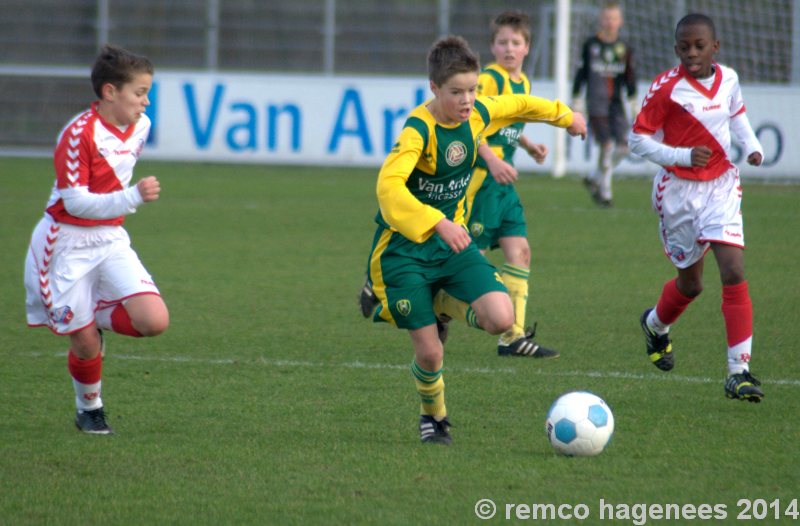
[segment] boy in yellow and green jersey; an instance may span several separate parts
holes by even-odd
[[[543,122],[565,128],[573,135],[585,136],[586,126],[582,115],[574,114],[564,103],[523,95],[492,97],[476,101],[479,66],[477,58],[462,37],[447,37],[437,41],[428,53],[428,71],[433,98],[413,110],[379,173],[377,184],[379,211],[376,218],[377,227],[370,256],[368,281],[379,303],[373,317],[409,331],[415,353],[412,369],[421,402],[419,430],[422,442],[449,444],[451,440],[445,403],[442,367],[444,350],[437,331],[437,314],[460,319],[492,334],[500,334],[510,329],[515,321],[513,307],[500,276],[474,244],[465,226],[466,194],[481,137],[516,121]]]
[[[551,358],[560,356],[557,351],[538,345],[534,340],[535,329],[526,331],[525,323],[529,286],[531,255],[523,207],[513,184],[519,175],[513,164],[513,156],[520,145],[539,163],[543,162],[548,152],[546,145],[533,143],[522,134],[525,123],[517,122],[503,128],[488,136],[479,148],[479,155],[467,193],[468,225],[471,234],[481,252],[501,247],[505,260],[500,273],[514,305],[515,319],[513,327],[501,335],[498,344],[498,354],[502,356],[527,356],[537,358]],[[478,81],[478,96],[489,96],[509,94],[529,94],[531,89],[529,80],[522,70],[523,62],[530,50],[530,24],[527,15],[518,11],[507,11],[497,16],[491,23],[491,52],[496,60],[481,72]]]

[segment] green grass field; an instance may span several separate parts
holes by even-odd
[[[126,220],[136,250],[156,280],[171,311],[171,329],[154,340],[108,335],[103,396],[116,436],[85,436],[73,428],[74,400],[65,357],[67,340],[25,325],[22,264],[30,235],[52,186],[51,160],[0,159],[0,353],[0,524],[505,524],[508,504],[566,504],[561,514],[589,512],[583,520],[525,520],[521,522],[578,524],[799,523],[790,516],[800,493],[800,361],[793,346],[800,342],[800,215],[800,186],[745,183],[746,264],[755,315],[753,373],[762,379],[766,398],[760,405],[727,400],[723,393],[726,357],[718,272],[711,256],[706,263],[706,290],[673,328],[676,368],[663,374],[647,360],[638,320],[673,273],[657,239],[657,218],[649,206],[649,180],[616,181],[616,208],[595,209],[578,180],[525,176],[517,185],[526,207],[534,259],[527,319],[539,322],[538,340],[561,351],[561,358],[547,363],[496,356],[495,338],[453,322],[445,355],[445,375],[454,442],[449,448],[418,443],[418,401],[409,367],[413,354],[405,332],[363,320],[355,304],[375,226],[374,170],[141,162],[136,175],[158,174],[163,196]],[[597,458],[568,458],[554,455],[542,429],[547,408],[560,393],[580,388],[604,396],[617,418],[611,446]],[[650,513],[667,504],[717,507],[708,520],[636,518],[645,503]],[[473,510],[480,499],[493,499],[498,513],[492,520],[480,521]],[[751,520],[737,519],[749,500]]]

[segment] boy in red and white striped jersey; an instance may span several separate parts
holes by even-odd
[[[55,181],[44,215],[33,232],[25,266],[26,305],[28,325],[49,327],[56,335],[69,335],[68,368],[72,377],[77,409],[76,424],[81,431],[96,434],[110,434],[100,394],[103,351],[102,329],[137,337],[159,335],[169,326],[169,313],[153,280],[131,247],[128,235],[122,226],[125,215],[134,213],[141,204],[159,199],[160,186],[156,177],[149,175],[130,187],[134,168],[149,133],[150,121],[145,114],[153,78],[153,65],[148,59],[114,46],[105,46],[94,63],[90,81],[98,98],[89,109],[73,118],[60,133],[54,155]]]
[[[674,362],[669,334],[670,326],[702,291],[704,255],[710,248],[717,260],[722,283],[722,311],[727,332],[728,374],[724,389],[728,398],[758,402],[765,396],[759,387],[760,382],[749,373],[752,341],[752,305],[745,278],[743,257],[744,241],[741,209],[742,191],[738,170],[730,160],[731,132],[743,146],[749,164],[759,166],[763,160],[763,150],[748,120],[736,72],[713,61],[719,46],[713,21],[704,14],[688,14],[677,23],[674,49],[682,64],[657,76],[646,96],[629,138],[632,152],[662,166],[654,180],[652,199],[660,218],[660,235],[666,254],[677,269],[678,277],[667,282],[655,307],[644,312],[640,320],[651,361],[661,370],[670,371]]]

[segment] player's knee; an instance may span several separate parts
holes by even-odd
[[[494,335],[500,334],[511,329],[514,323],[514,316],[513,307],[508,309],[498,309],[492,312],[491,315],[487,316],[485,321],[479,320],[481,327],[487,332]]]
[[[704,288],[702,281],[698,279],[699,280],[685,280],[678,283],[678,288],[679,292],[685,296],[692,298],[699,296],[702,292]]]
[[[437,336],[431,337],[424,337],[419,333],[412,333],[411,336],[415,354],[415,361],[419,366],[428,371],[435,371],[441,368],[444,352],[443,346]]]
[[[721,281],[722,285],[726,286],[730,286],[737,285],[745,280],[744,272],[743,271],[739,272],[730,272],[722,274]]]
[[[511,263],[526,268],[530,268],[531,260],[531,253],[529,245],[527,243],[519,246],[515,248],[513,256],[511,259]]]
[[[154,313],[134,321],[134,326],[141,335],[147,337],[157,336],[166,331],[169,325],[169,315],[165,308],[164,312]]]
[[[91,359],[98,355],[101,351],[101,341],[94,326],[70,335],[70,351],[76,356],[81,359]]]
[[[745,280],[744,265],[730,265],[725,267],[720,266],[720,274],[722,285],[729,286],[738,284]]]

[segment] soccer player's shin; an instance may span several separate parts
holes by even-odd
[[[647,353],[654,365],[664,371],[670,371],[674,366],[674,357],[670,340],[668,335],[670,326],[675,321],[694,299],[684,295],[677,289],[677,280],[673,279],[665,283],[656,307],[645,310],[640,319],[641,326],[645,336]]]
[[[730,374],[741,373],[748,370],[748,363],[751,357],[752,337],[752,304],[749,294],[747,282],[743,280],[740,284],[723,286],[722,293],[722,311],[725,322],[728,348],[728,368]]]
[[[447,415],[444,394],[444,383],[442,375],[442,368],[434,372],[427,371],[421,367],[414,361],[411,368],[414,376],[417,389],[421,399],[420,414],[433,416],[437,420],[443,420]]]
[[[102,407],[101,390],[102,358],[100,354],[93,358],[88,360],[79,359],[71,350],[68,354],[68,369],[71,375],[76,396],[76,406],[79,411],[90,411]]]
[[[658,333],[664,333],[668,331],[670,325],[675,322],[693,300],[693,298],[686,296],[679,291],[677,285],[677,279],[673,279],[665,283],[655,310],[656,317],[651,316],[648,322],[652,328]]]
[[[505,343],[510,343],[525,335],[525,319],[529,288],[528,281],[530,272],[529,269],[514,265],[509,263],[505,263],[502,268],[502,276],[503,282],[507,289],[513,305],[514,309],[515,322],[513,328],[501,335],[501,341]]]

